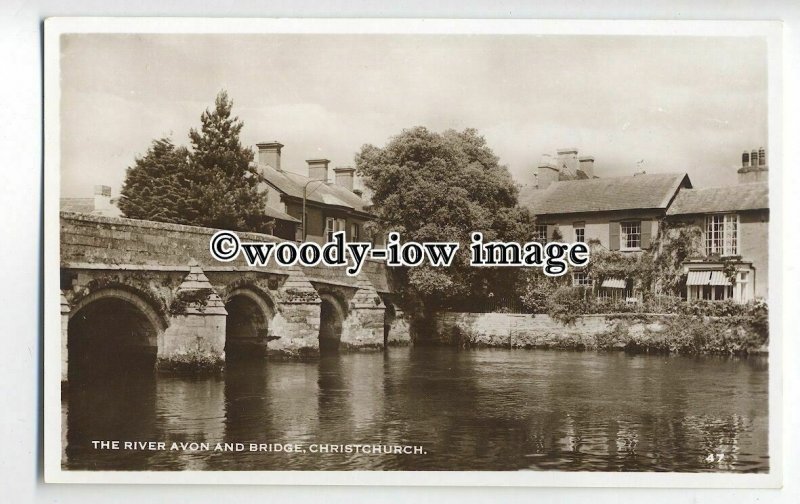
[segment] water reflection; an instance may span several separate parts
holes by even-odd
[[[765,358],[732,359],[675,357],[541,351],[423,349],[403,348],[382,353],[329,355],[313,363],[249,361],[229,363],[224,378],[191,379],[140,377],[89,383],[72,383],[63,407],[66,429],[65,467],[72,469],[138,470],[148,469],[273,470],[301,469],[424,470],[712,471],[767,472],[767,364]],[[214,451],[104,451],[92,449],[92,439],[181,442],[288,444],[411,444],[425,446],[426,455],[379,455],[269,451],[250,453]]]

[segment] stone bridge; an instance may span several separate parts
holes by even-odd
[[[381,349],[388,344],[402,344],[410,341],[408,324],[393,302],[392,287],[384,264],[369,260],[358,277],[347,277],[343,268],[313,267],[280,267],[271,262],[266,267],[250,268],[242,259],[220,264],[209,255],[209,240],[215,229],[64,212],[60,214],[62,347],[62,380],[66,380],[75,367],[94,368],[127,365],[133,362],[149,366],[156,362],[193,358],[214,359],[256,355],[274,358],[302,358],[318,356],[323,351]],[[238,232],[243,241],[279,241],[273,236]]]

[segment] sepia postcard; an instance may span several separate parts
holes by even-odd
[[[763,488],[781,486],[781,25],[769,22],[57,18],[45,21],[45,262],[44,464],[47,483],[141,483]]]

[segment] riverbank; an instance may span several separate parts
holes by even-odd
[[[671,353],[688,355],[711,354],[734,355],[767,354],[768,338],[743,317],[727,317],[691,316],[671,314],[603,314],[583,315],[567,325],[544,314],[472,313],[447,313],[435,314],[431,323],[434,332],[418,342],[470,348],[526,348],[574,350],[623,351],[634,353]]]

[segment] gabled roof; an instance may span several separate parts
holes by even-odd
[[[331,183],[313,182],[308,185],[306,197],[309,201],[348,208],[366,213],[368,203],[356,194],[343,187]],[[265,181],[286,195],[302,199],[304,185],[313,180],[306,176],[283,170],[279,171],[268,165],[258,165]]]
[[[645,174],[630,176],[553,182],[547,189],[527,191],[520,195],[520,204],[529,207],[535,215],[580,213],[606,211],[644,209],[666,209],[680,187],[691,187],[691,183],[686,173],[674,173],[670,174]]]
[[[731,211],[769,209],[768,192],[768,184],[764,182],[755,182],[721,187],[690,189],[681,190],[668,210],[666,215],[677,215],[696,214]]]

